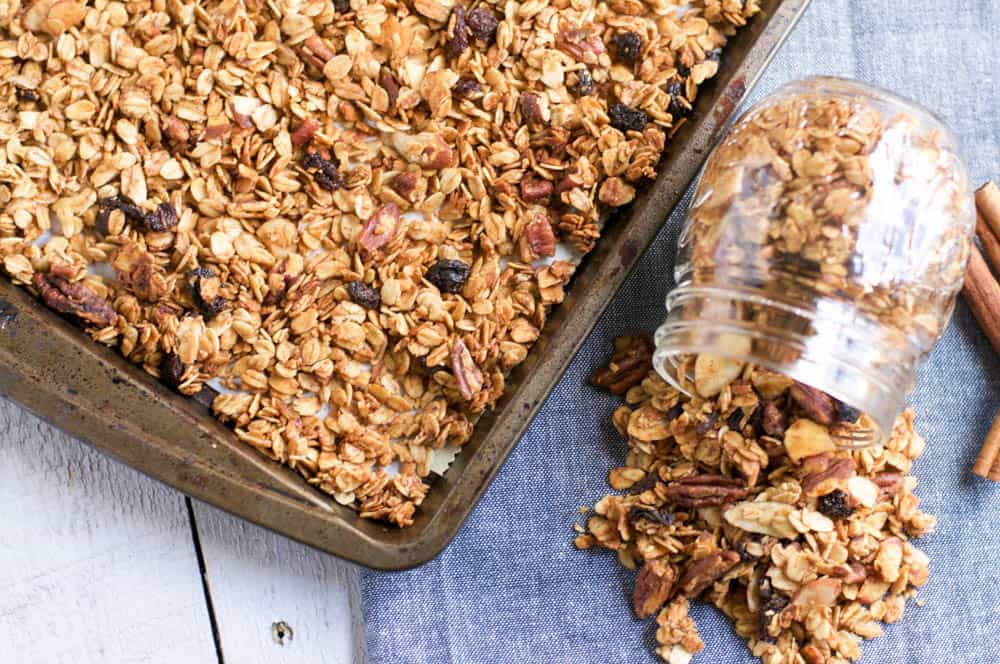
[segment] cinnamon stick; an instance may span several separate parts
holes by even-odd
[[[977,213],[976,220],[976,231],[984,252],[988,260],[991,267],[995,270],[1000,270],[1000,237],[986,222],[982,214]]]
[[[979,214],[993,232],[996,237],[1000,239],[1000,188],[993,181],[989,181],[975,191],[975,202]],[[998,264],[997,268],[1000,269]]]
[[[1000,481],[1000,414],[998,414],[993,423],[987,435],[973,469],[974,473],[982,477],[996,481]]]
[[[1000,355],[1000,286],[994,278],[988,266],[979,250],[973,245],[964,284],[963,294],[980,327],[996,352]]]

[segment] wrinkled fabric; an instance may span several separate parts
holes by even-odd
[[[362,589],[369,662],[374,663],[642,663],[658,661],[653,653],[655,620],[637,621],[629,605],[635,575],[621,567],[611,551],[574,549],[571,524],[582,520],[577,510],[608,493],[607,472],[623,462],[627,447],[609,420],[620,399],[586,385],[586,377],[609,358],[613,337],[638,331],[652,332],[661,321],[684,204],[673,215],[611,305],[451,546],[424,567],[401,573],[363,572]],[[903,622],[887,626],[885,636],[862,644],[865,662],[876,664],[1000,664],[1000,487],[968,472],[1000,403],[1000,363],[961,300],[951,325],[919,373],[919,385],[910,399],[929,448],[914,467],[923,508],[940,518],[936,532],[915,542],[931,557],[931,578],[919,594],[926,606],[909,603]],[[815,0],[755,90],[753,100],[787,81],[816,73],[848,76],[888,88],[927,105],[951,125],[963,144],[974,183],[1000,178],[1000,45],[1000,1]],[[707,646],[692,664],[748,664],[755,662],[722,613],[696,602],[692,612]]]

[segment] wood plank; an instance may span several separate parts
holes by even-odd
[[[0,399],[0,496],[4,514],[0,538],[0,661],[24,664],[89,664],[93,662],[215,664],[217,658],[191,533],[189,517],[183,497],[66,435],[4,399]]]
[[[227,663],[246,664],[362,664],[364,643],[359,598],[358,570],[353,565],[290,540],[194,500],[196,520],[223,656]],[[276,640],[274,625],[282,622],[290,628],[293,637]]]

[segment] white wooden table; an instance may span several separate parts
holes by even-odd
[[[59,431],[6,400],[0,399],[0,615],[0,662],[14,664],[359,664],[364,661],[357,568],[247,523],[172,490],[111,459]]]

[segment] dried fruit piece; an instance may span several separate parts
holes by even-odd
[[[173,353],[166,353],[163,357],[160,366],[160,376],[162,381],[167,385],[175,389],[179,388],[183,381],[183,376],[186,370],[185,366],[179,357]]]
[[[677,584],[677,593],[686,598],[693,598],[699,595],[714,582],[739,563],[740,557],[736,551],[719,551],[693,563],[686,569]]]
[[[692,113],[692,108],[690,103],[685,96],[685,84],[680,81],[674,81],[668,85],[666,90],[670,98],[670,102],[667,110],[675,121],[684,118],[689,117]]]
[[[633,596],[633,604],[635,615],[640,619],[645,619],[655,614],[671,595],[675,574],[674,570],[662,559],[651,559],[644,563],[637,576]]]
[[[347,284],[347,291],[352,301],[362,307],[371,310],[379,308],[381,301],[380,293],[367,284],[361,281],[352,281]]]
[[[452,370],[461,394],[464,399],[471,400],[474,395],[482,389],[484,384],[482,374],[471,355],[463,340],[459,339],[454,342],[451,358]]]
[[[803,410],[810,419],[824,426],[831,426],[834,422],[834,400],[824,392],[796,381],[789,391],[790,396]]]
[[[35,90],[15,85],[15,97],[20,102],[31,103],[39,101],[40,98],[38,94]]]
[[[592,385],[605,388],[614,394],[623,394],[643,380],[650,371],[653,346],[651,339],[646,335],[638,335],[615,338],[615,351],[606,367],[599,369],[592,374],[589,381]]]
[[[335,191],[339,189],[343,186],[344,182],[342,175],[338,172],[338,164],[333,160],[325,158],[316,152],[305,154],[302,160],[303,167],[312,174],[315,181],[322,188],[329,191]]]
[[[469,76],[464,76],[459,78],[452,88],[452,94],[459,97],[466,98],[470,98],[477,94],[482,90],[479,82],[476,78]]]
[[[608,113],[611,126],[623,132],[632,131],[641,132],[649,122],[649,117],[645,112],[639,109],[632,108],[624,104],[616,103],[610,106]]]
[[[855,509],[848,504],[848,495],[843,491],[838,489],[831,492],[818,498],[817,503],[817,508],[819,512],[831,518],[838,519],[849,517],[854,513]]]
[[[852,423],[856,423],[861,415],[861,411],[839,400],[835,400],[835,407],[837,420],[841,422]]]
[[[144,215],[142,219],[143,225],[149,230],[156,232],[163,232],[172,229],[180,222],[176,211],[172,204],[165,202],[159,204],[156,209]]]
[[[633,65],[638,59],[642,49],[642,39],[640,35],[634,32],[625,32],[616,34],[612,38],[612,42],[616,48],[618,59],[629,65]]]
[[[836,450],[836,446],[826,428],[809,419],[803,418],[794,422],[787,430],[784,437],[785,448],[790,458],[794,461],[798,461],[806,457]]]
[[[203,266],[187,272],[187,284],[194,303],[205,319],[209,320],[226,309],[228,303],[226,299],[220,295],[221,279],[209,268]]]
[[[468,13],[468,26],[472,36],[477,40],[487,45],[493,44],[496,40],[496,35],[499,25],[499,21],[493,13],[484,7],[477,7]]]
[[[450,19],[448,24],[447,37],[445,44],[445,49],[449,58],[458,58],[469,46],[469,32],[466,23],[466,11],[464,7],[460,5],[456,5],[452,10]]]
[[[679,480],[670,485],[664,493],[664,500],[669,503],[683,508],[696,508],[721,505],[741,500],[748,495],[749,489],[737,480],[733,480],[717,475],[700,475]]]
[[[587,96],[593,93],[594,89],[594,79],[589,69],[585,68],[570,73],[567,77],[568,85],[570,90],[579,96]]]
[[[661,525],[668,526],[672,524],[675,519],[673,511],[667,508],[655,509],[640,507],[634,507],[629,510],[627,516],[628,520],[634,524],[643,520],[655,525]],[[629,493],[635,493],[635,485]]]
[[[470,269],[469,265],[460,260],[452,259],[442,259],[429,268],[425,275],[426,279],[438,288],[441,292],[455,294],[460,293],[464,287],[470,275]]]
[[[393,203],[388,203],[377,210],[365,224],[360,235],[359,241],[362,251],[372,254],[394,239],[400,222],[400,212],[398,206]]]
[[[98,327],[107,327],[117,324],[117,315],[107,302],[80,282],[70,282],[64,278],[39,272],[33,275],[32,284],[38,291],[40,296],[48,307],[61,313],[69,314]]]

